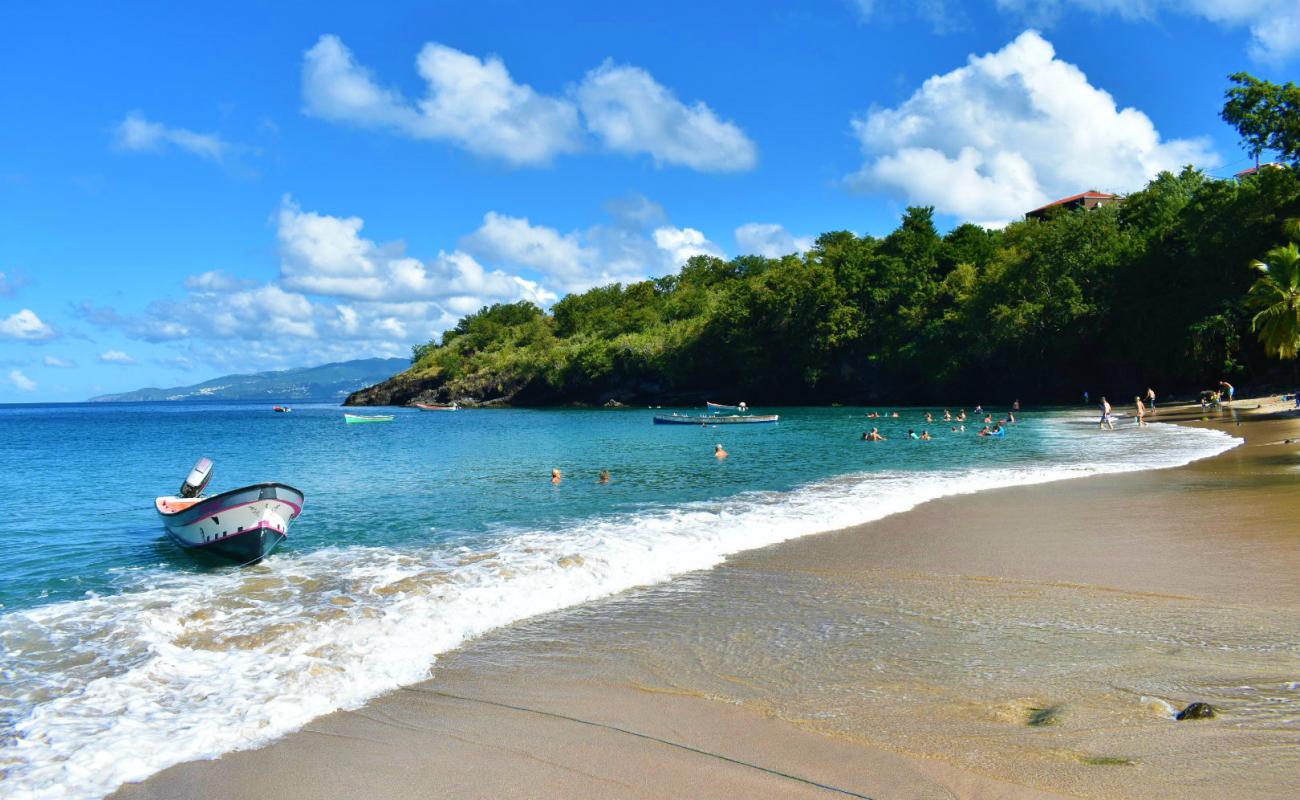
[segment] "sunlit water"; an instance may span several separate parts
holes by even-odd
[[[438,654],[497,626],[719,564],[727,554],[886,516],[943,495],[1110,472],[1178,465],[1221,452],[1238,442],[1224,433],[1163,426],[1098,435],[1084,412],[1028,413],[1004,439],[983,439],[905,410],[901,420],[867,421],[861,409],[782,409],[778,426],[654,427],[649,410],[398,412],[392,425],[347,426],[336,407],[299,407],[286,416],[260,406],[130,405],[0,407],[0,648],[4,687],[0,702],[0,760],[6,796],[94,797],[174,763],[260,744],[331,710],[355,706],[383,691],[427,677]],[[167,540],[152,511],[153,496],[174,492],[193,461],[204,455],[217,462],[212,490],[275,479],[303,489],[308,501],[285,546],[263,564],[239,570],[196,563]],[[878,423],[889,442],[860,442],[862,431]],[[935,442],[907,441],[908,427],[935,432]],[[732,455],[721,462],[712,453],[719,441]],[[548,481],[552,467],[566,474],[558,487]],[[614,475],[608,486],[595,482],[603,467]]]

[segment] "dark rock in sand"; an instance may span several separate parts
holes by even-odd
[[[1216,711],[1210,704],[1198,701],[1190,704],[1176,715],[1176,720],[1181,721],[1186,720],[1205,719],[1214,718],[1216,715]]]

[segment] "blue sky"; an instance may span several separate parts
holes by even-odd
[[[1048,200],[1088,189],[1132,191],[1159,170],[1191,163],[1224,177],[1246,166],[1235,134],[1217,118],[1229,73],[1242,70],[1276,81],[1293,80],[1300,60],[1300,7],[1292,0],[990,0],[970,3],[825,0],[795,3],[388,3],[377,9],[330,3],[36,6],[10,3],[0,13],[0,106],[7,111],[0,132],[0,402],[81,400],[93,394],[197,382],[220,374],[301,366],[370,355],[403,355],[484,303],[530,299],[543,303],[596,284],[668,274],[691,254],[783,253],[803,249],[821,231],[886,234],[907,204],[934,204],[945,227],[968,220],[997,226]]]

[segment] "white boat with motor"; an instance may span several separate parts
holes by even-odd
[[[256,563],[271,553],[287,536],[289,525],[301,514],[305,496],[297,489],[282,483],[259,483],[208,496],[202,495],[212,476],[213,461],[201,457],[183,483],[177,495],[156,498],[155,507],[170,537],[182,548],[195,552],[207,552],[245,564]]]

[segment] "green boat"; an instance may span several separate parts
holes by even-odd
[[[394,419],[394,415],[357,415],[344,413],[344,417],[347,424],[383,423],[392,422]]]

